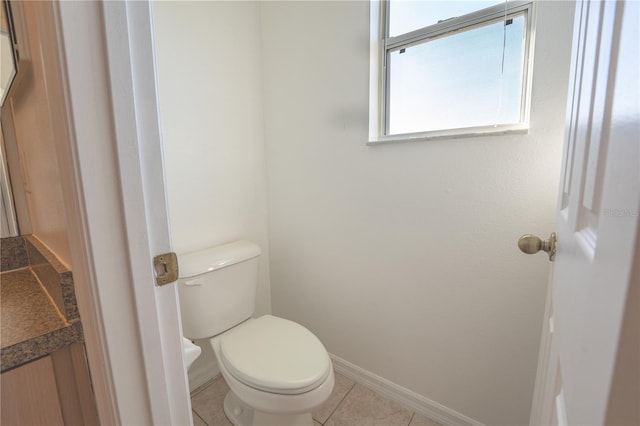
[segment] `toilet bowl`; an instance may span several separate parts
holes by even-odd
[[[216,357],[221,372],[230,389],[224,404],[225,413],[234,425],[272,425],[282,426],[313,425],[310,412],[329,398],[334,386],[334,376],[331,361],[318,339],[305,328],[294,322],[268,315],[249,320],[231,331],[211,339],[210,343]]]
[[[253,318],[257,280],[257,259],[261,253],[258,246],[248,241],[238,241],[233,243],[179,256],[180,274],[178,285],[184,336],[190,339],[209,339],[219,368],[230,389],[224,401],[224,412],[235,426],[312,426],[311,410],[319,406],[329,398],[334,386],[334,375],[331,360],[320,340],[303,326],[292,321],[270,315]]]

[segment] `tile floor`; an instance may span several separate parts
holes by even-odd
[[[329,426],[440,426],[440,424],[407,409],[398,404],[383,397],[341,375],[336,372],[334,389],[332,394],[325,404],[313,411],[314,426],[324,425]],[[194,391],[191,395],[194,421],[194,426],[232,426],[223,411],[223,400],[229,388],[220,375],[208,384]]]

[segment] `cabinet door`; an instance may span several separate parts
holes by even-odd
[[[1,375],[1,409],[0,422],[3,426],[22,425],[44,425],[51,426],[64,424],[61,411],[51,356],[43,358],[7,372]]]

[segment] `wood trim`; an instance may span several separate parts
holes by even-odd
[[[79,399],[79,403],[82,413],[83,425],[88,426],[100,424],[88,365],[84,343],[74,343],[69,347],[72,363],[74,367],[75,383],[76,383]]]
[[[84,424],[82,413],[79,404],[78,390],[75,382],[75,378],[73,362],[70,355],[69,346],[55,352],[50,356],[53,363],[53,370],[55,377],[56,387],[57,387],[62,415],[65,424]]]
[[[86,358],[83,343],[75,343],[55,352],[51,355],[64,423],[68,425],[83,425],[88,426],[100,424]]]

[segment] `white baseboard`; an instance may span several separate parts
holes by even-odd
[[[458,412],[392,382],[353,364],[335,355],[330,354],[335,371],[389,399],[394,401],[407,408],[444,425],[458,426],[484,426],[483,424]],[[213,379],[220,374],[218,367],[214,359],[205,357],[198,362],[194,363],[188,373],[190,392],[194,391]]]
[[[418,394],[370,372],[332,354],[330,354],[335,371],[389,399],[394,401],[407,408],[444,425],[477,426],[484,426],[483,424],[456,411]]]
[[[220,374],[219,370],[214,360],[211,362],[196,364],[194,363],[192,367],[188,372],[189,384],[189,389],[191,393]]]

